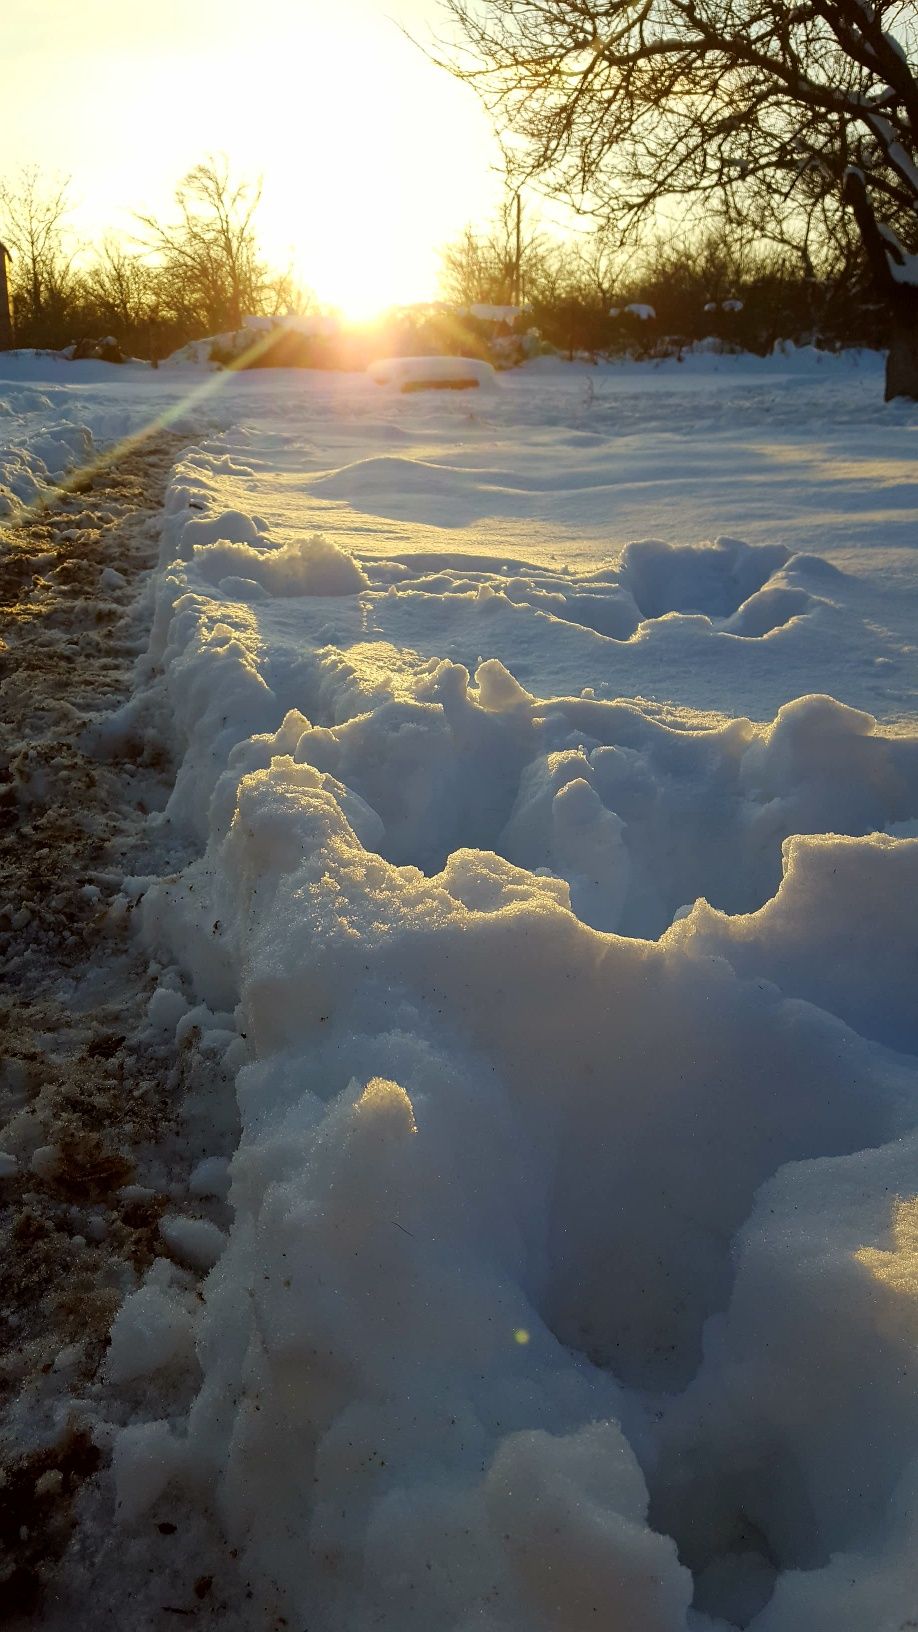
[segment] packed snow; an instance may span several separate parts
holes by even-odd
[[[918,721],[915,708],[915,407],[882,404],[880,359],[791,353],[765,360],[698,356],[662,367],[529,365],[475,397],[379,392],[368,377],[296,375],[177,387],[177,373],[121,384],[119,412],[197,424],[167,496],[151,635],[131,702],[96,729],[99,757],[171,753],[177,777],[162,824],[196,852],[167,875],[123,881],[144,944],[166,973],[147,1013],[151,1037],[200,1038],[215,1064],[190,1113],[204,1143],[190,1195],[230,1198],[230,1231],[177,1206],[160,1221],[164,1254],[204,1276],[203,1307],[162,1258],[124,1302],[112,1327],[107,1379],[135,1406],[111,1442],[119,1521],[129,1537],[176,1499],[214,1508],[253,1585],[252,1627],[266,1605],[315,1632],[583,1632],[601,1625],[627,1632],[897,1632],[914,1612],[918,1223],[914,896],[918,877]],[[53,377],[61,423],[104,426],[96,375],[67,390]],[[242,1140],[226,1165],[227,1077],[234,1080]]]

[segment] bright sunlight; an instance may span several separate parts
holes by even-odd
[[[5,15],[7,68],[5,166],[32,164],[76,179],[73,227],[87,241],[115,230],[128,239],[135,230],[133,208],[167,214],[175,184],[206,153],[225,154],[235,175],[264,180],[258,232],[270,261],[291,270],[323,302],[359,319],[387,306],[435,297],[441,247],[470,220],[485,217],[498,193],[496,143],[475,94],[434,67],[414,40],[430,43],[443,18],[434,0],[340,0],[332,9],[290,0],[264,0],[256,10],[235,0],[198,0],[190,7],[168,0],[153,15],[125,8],[118,0],[86,0],[79,27],[47,2],[47,29],[37,27],[34,0],[13,0]],[[112,142],[111,131],[120,128],[137,133],[132,141]]]

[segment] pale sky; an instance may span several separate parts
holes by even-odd
[[[432,65],[400,30],[427,41],[445,21],[436,0],[125,0],[3,0],[3,132],[0,173],[10,179],[22,163],[73,178],[73,227],[88,242],[108,231],[132,232],[131,211],[166,212],[176,181],[208,153],[226,153],[236,173],[265,178],[260,233],[271,258],[285,265],[292,253],[298,274],[321,298],[357,312],[387,303],[431,298],[435,294],[440,248],[469,221],[486,219],[500,194],[497,144],[475,94]]]

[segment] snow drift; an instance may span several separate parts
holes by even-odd
[[[810,685],[757,718],[675,706],[700,661],[726,706],[734,673],[815,677],[859,590],[836,568],[778,545],[633,543],[615,563],[584,573],[453,552],[358,553],[347,537],[245,509],[219,442],[186,463],[169,496],[154,632],[137,701],[99,736],[100,753],[165,738],[179,765],[168,820],[200,853],[168,878],[134,885],[147,940],[179,970],[197,1008],[165,999],[161,1023],[201,1029],[234,1082],[243,1135],[231,1167],[232,1232],[183,1247],[216,1258],[194,1328],[201,1379],[192,1408],[123,1428],[114,1449],[122,1523],[136,1526],[175,1487],[215,1503],[261,1605],[325,1632],[439,1627],[450,1632],[583,1632],[600,1624],[633,1632],[895,1628],[912,1612],[916,1438],[914,1149],[916,1118],[913,891],[918,865],[918,738]],[[130,1384],[146,1343],[150,1368],[180,1364],[190,1345],[188,1304],[153,1282],[124,1306],[113,1330],[111,1373]],[[597,695],[601,674],[663,663],[674,704]],[[411,504],[445,503],[462,455],[425,452]],[[265,459],[298,457],[273,425]],[[330,527],[348,501],[342,486],[322,500]],[[213,1119],[228,1116],[215,1070]],[[582,664],[577,690],[551,684]]]

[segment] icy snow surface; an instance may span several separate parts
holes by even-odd
[[[199,860],[146,888],[140,913],[149,945],[181,966],[195,1000],[236,1015],[241,1144],[230,1169],[235,1221],[226,1245],[164,1220],[186,1257],[215,1258],[196,1335],[202,1381],[191,1413],[137,1421],[114,1444],[122,1522],[135,1525],[171,1482],[216,1505],[259,1595],[314,1632],[587,1632],[724,1632],[893,1632],[913,1613],[918,1474],[915,889],[918,879],[918,729],[915,717],[915,408],[882,406],[880,360],[797,355],[588,370],[541,364],[504,378],[487,398],[383,396],[367,378],[299,375],[234,379],[206,403],[211,426],[178,465],[168,501],[154,630],[134,702],[108,726],[106,752],[136,737],[167,738],[179,765],[167,819],[199,838]],[[111,1368],[121,1378],[188,1349],[188,1310],[155,1287],[131,1296],[113,1328]],[[143,381],[150,412],[176,396],[174,375]]]

